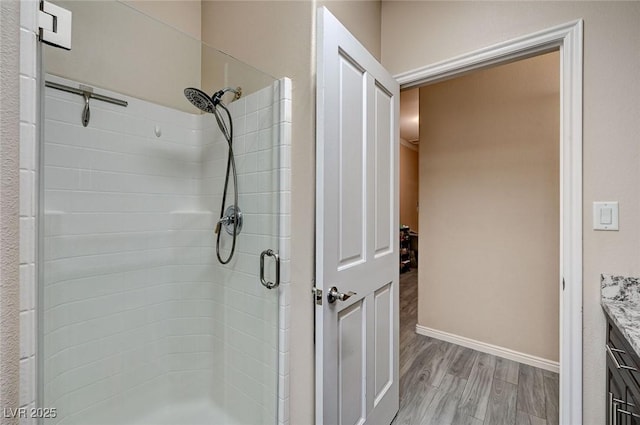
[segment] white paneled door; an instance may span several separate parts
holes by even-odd
[[[321,425],[389,424],[397,413],[399,404],[398,351],[399,316],[398,311],[398,228],[398,141],[399,84],[325,7],[318,9],[316,200],[316,288],[316,306],[316,424]]]

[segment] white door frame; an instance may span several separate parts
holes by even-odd
[[[560,424],[582,424],[582,235],[582,162],[583,20],[578,20],[484,48],[467,54],[410,71],[394,75],[403,89],[448,79],[475,70],[526,58],[557,49],[560,51],[560,96],[561,102],[560,133],[560,274],[559,278],[560,294]]]

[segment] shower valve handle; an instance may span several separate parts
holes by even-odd
[[[216,235],[220,231],[221,227],[224,227],[228,234],[233,235],[234,233],[239,234],[242,229],[243,225],[243,215],[239,208],[232,205],[227,208],[224,213],[225,215],[219,219],[216,225],[215,231]]]

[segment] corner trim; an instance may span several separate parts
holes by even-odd
[[[559,363],[551,360],[539,357],[480,341],[416,324],[416,333],[433,338],[462,346],[481,352],[489,354],[553,372],[559,374]]]
[[[486,47],[439,62],[394,75],[394,77],[404,89],[415,87],[460,76],[464,72],[468,72],[523,59],[552,51],[561,46],[578,31],[582,36],[582,19],[571,22]],[[582,55],[582,50],[580,50],[580,58]]]

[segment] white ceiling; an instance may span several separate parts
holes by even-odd
[[[410,142],[416,143],[419,139],[419,88],[412,89],[406,90],[400,92],[400,137]]]

